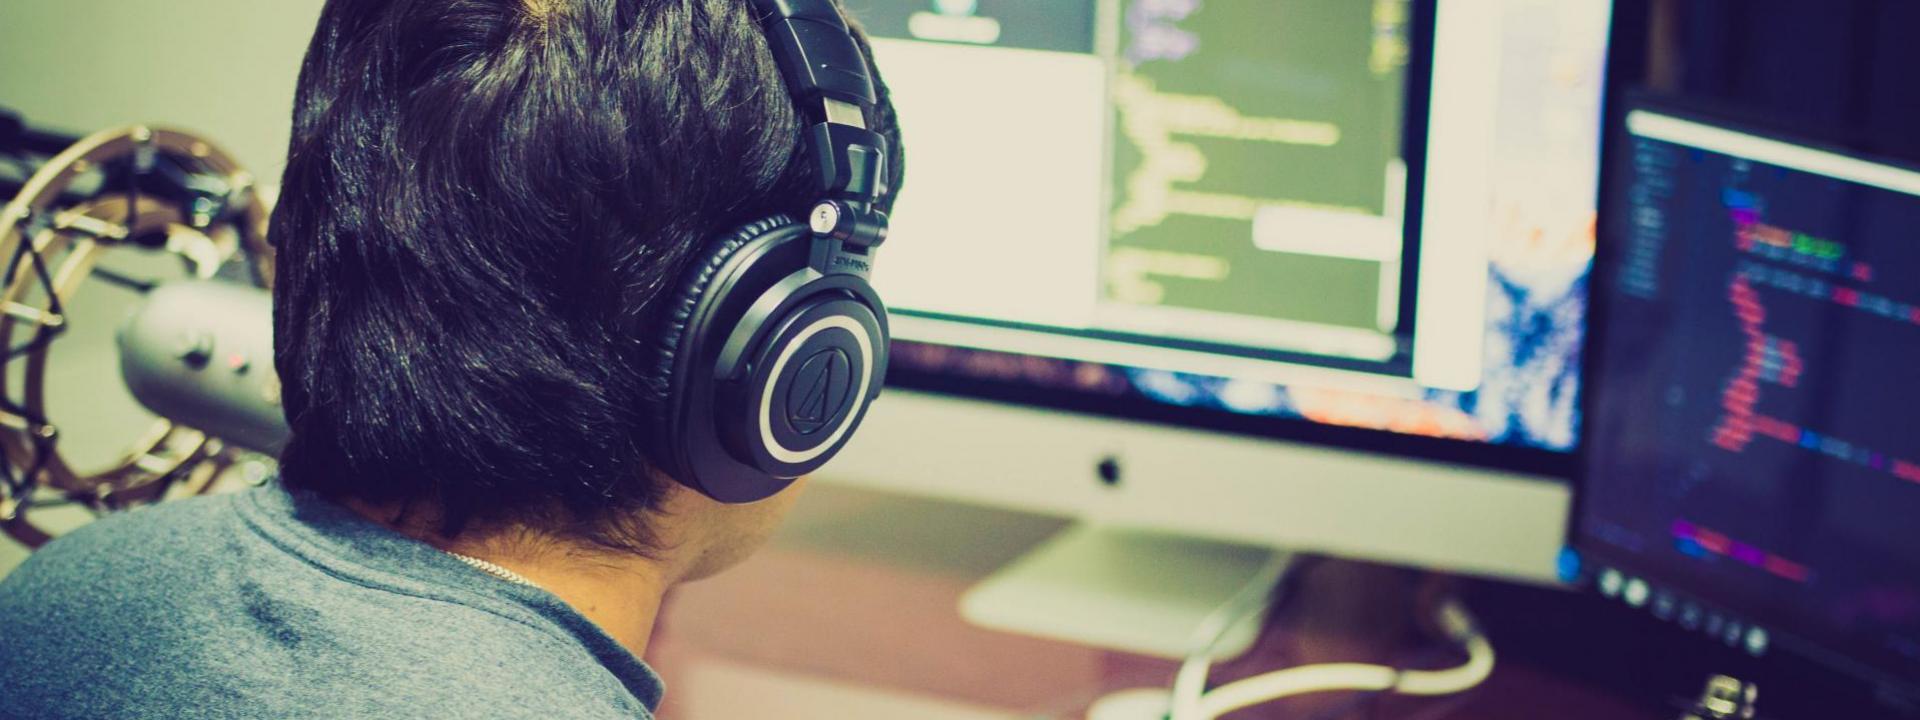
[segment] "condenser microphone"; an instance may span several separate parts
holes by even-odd
[[[133,396],[149,410],[166,419],[244,448],[270,454],[278,453],[290,433],[280,405],[280,386],[273,364],[271,295],[265,289],[219,281],[189,281],[161,285],[148,293],[145,303],[130,316],[118,335],[122,375]]]

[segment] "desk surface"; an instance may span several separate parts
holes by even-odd
[[[962,620],[957,609],[961,593],[1000,565],[1065,526],[1061,520],[817,485],[768,548],[730,573],[677,590],[669,600],[648,658],[669,684],[663,716],[679,719],[771,717],[794,719],[925,718],[931,720],[983,720],[1009,718],[1080,718],[1095,699],[1119,689],[1169,685],[1177,665],[1172,662],[976,628]],[[1224,680],[1309,662],[1352,661],[1445,665],[1458,660],[1423,636],[1413,620],[1412,604],[1455,581],[1396,568],[1329,560],[1301,567],[1288,596],[1252,651],[1215,671]],[[1485,686],[1454,698],[1423,699],[1331,693],[1253,708],[1228,717],[1339,720],[1363,718],[1633,720],[1664,717],[1547,670],[1510,659],[1500,664]]]

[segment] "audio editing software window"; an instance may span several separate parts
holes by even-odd
[[[1107,67],[1096,52],[1094,2],[1007,2],[995,15],[980,14],[971,2],[891,0],[854,4],[874,40],[876,60],[890,88],[903,132],[907,178],[889,229],[894,242],[884,245],[876,280],[893,309],[1009,323],[1069,328],[1086,327],[1099,291],[1092,262],[1103,239]]]
[[[1292,390],[1289,406],[1314,406],[1321,390],[1424,404],[1435,391],[1515,393],[1487,409],[1503,434],[1519,411],[1498,408],[1532,402],[1530,430],[1555,447],[1572,442],[1571,386],[1549,376],[1574,373],[1582,285],[1591,254],[1602,78],[1610,4],[1602,0],[864,0],[849,5],[871,34],[902,123],[907,173],[875,281],[893,308],[895,337],[945,346],[1078,361],[1253,383]],[[1353,396],[1343,394],[1330,419],[1348,416]],[[1522,387],[1567,396],[1523,400]],[[1545,328],[1514,338],[1516,328]]]
[[[903,121],[909,177],[893,234],[910,240],[888,248],[884,290],[898,309],[1012,324],[1091,331],[1097,336],[1261,357],[1280,351],[1406,365],[1399,298],[1413,274],[1403,272],[1408,165],[1403,156],[1411,6],[1405,1],[1280,0],[1269,3],[1175,1],[1009,3],[907,0],[875,3],[863,12]]]
[[[1103,254],[1097,325],[1161,336],[1390,361],[1402,350],[1394,335],[1400,324],[1407,165],[1402,131],[1408,98],[1409,5],[1390,2],[1221,3],[1203,9],[1192,3],[1135,3],[1122,18],[1112,86],[1114,116],[1111,225]]]
[[[1914,420],[1920,397],[1920,217],[1920,173],[1643,110],[1628,115],[1630,144],[1622,154],[1613,218],[1617,261],[1612,263],[1603,361],[1605,386],[1595,418],[1594,470],[1582,512],[1586,532],[1629,554],[1644,573],[1697,579],[1720,603],[1763,604],[1770,625],[1920,671],[1920,479],[1920,433]]]

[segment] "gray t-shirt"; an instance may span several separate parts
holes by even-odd
[[[267,717],[334,718],[650,718],[663,692],[660,680],[645,664],[558,598],[544,591],[503,581],[327,501],[272,486],[229,495],[174,502],[105,518],[45,546],[0,585],[0,718]]]

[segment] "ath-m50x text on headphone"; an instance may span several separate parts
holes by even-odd
[[[653,462],[678,481],[724,503],[752,502],[776,494],[795,479],[822,466],[845,445],[882,387],[888,353],[887,311],[869,282],[874,252],[887,236],[887,218],[878,205],[887,194],[887,140],[868,128],[878,99],[868,63],[833,0],[751,0],[751,5],[803,120],[804,150],[818,167],[818,197],[805,224],[785,214],[757,220],[704,243],[664,306],[658,350],[648,371],[662,393],[651,405]]]

